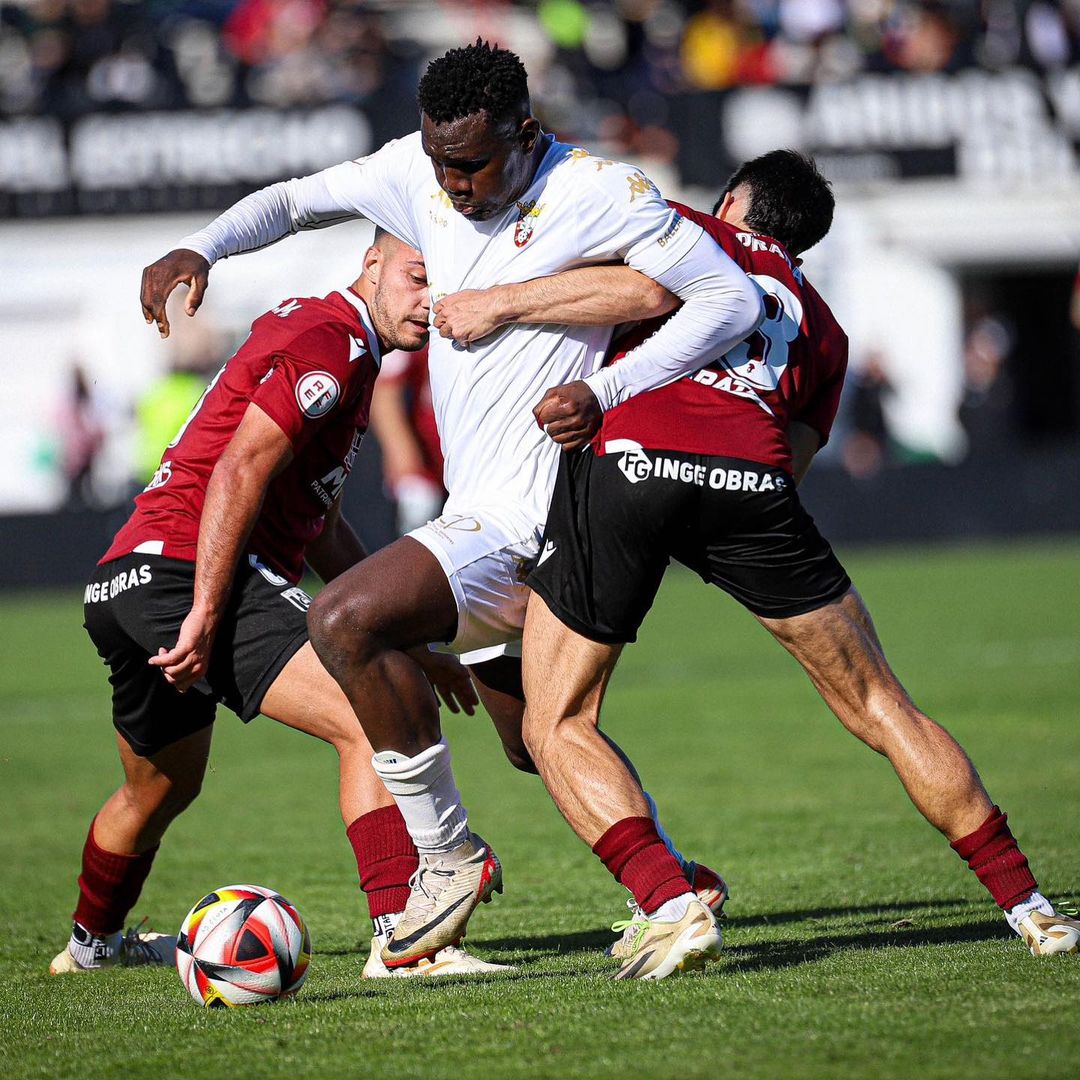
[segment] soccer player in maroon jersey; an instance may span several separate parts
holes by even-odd
[[[767,319],[757,333],[704,370],[619,405],[600,419],[582,383],[552,389],[536,407],[537,418],[565,450],[530,599],[522,652],[527,708],[523,736],[545,782],[567,820],[636,899],[638,908],[624,938],[622,978],[656,978],[705,961],[720,945],[719,929],[658,837],[637,782],[597,730],[601,701],[624,643],[633,641],[671,557],[677,559],[745,604],[801,664],[847,729],[890,760],[915,805],[965,859],[1035,956],[1079,950],[1080,921],[1054,912],[1042,894],[1002,812],[991,802],[968,756],[946,731],[918,710],[887,664],[869,614],[836,557],[800,504],[794,486],[830,433],[846,366],[847,338],[799,269],[796,257],[824,235],[832,219],[832,195],[810,162],[791,152],[778,151],[746,164],[731,178],[713,219],[685,208],[758,283],[766,297]],[[614,267],[591,295],[587,268],[549,279],[541,292],[531,284],[508,287],[495,299],[462,294],[437,308],[436,326],[462,341],[481,335],[501,321],[575,317],[608,319],[631,318],[634,307],[621,308]],[[647,323],[620,344],[626,349],[656,328]]]
[[[223,702],[246,722],[260,713],[333,744],[340,757],[340,806],[377,933],[365,976],[387,975],[378,955],[395,917],[405,906],[418,857],[395,803],[371,768],[372,750],[344,693],[317,660],[307,638],[306,613],[311,600],[299,584],[306,562],[327,582],[366,556],[363,546],[341,515],[339,498],[367,426],[373,385],[385,350],[421,348],[428,340],[428,284],[421,254],[383,231],[364,255],[362,275],[349,287],[323,298],[289,299],[256,320],[241,349],[222,367],[163,456],[161,464],[86,587],[85,624],[111,675],[114,725],[126,780],[97,813],[85,842],[72,938],[50,967],[52,974],[123,964],[171,963],[176,939],[158,934],[121,933],[169,824],[197,796],[207,764],[216,706]],[[477,698],[457,660],[422,649],[412,654],[450,709],[472,712]],[[494,969],[453,947],[405,973],[431,974]]]
[[[969,757],[949,734],[917,708],[889,667],[868,610],[799,501],[794,485],[829,434],[846,366],[847,339],[797,265],[797,256],[823,236],[831,223],[832,195],[810,161],[782,150],[744,165],[730,181],[713,220],[686,208],[679,209],[703,225],[763,289],[769,315],[757,334],[698,373],[628,401],[606,414],[591,447],[564,454],[539,564],[528,581],[533,589],[523,641],[523,673],[527,702],[523,736],[549,790],[570,824],[639,902],[630,947],[619,978],[656,978],[705,961],[721,944],[715,918],[695,898],[681,869],[659,840],[636,781],[596,730],[603,693],[624,643],[633,641],[672,557],[740,600],[802,665],[824,699],[847,729],[889,759],[914,804],[967,862],[1035,956],[1080,950],[1080,921],[1055,912],[1042,893],[1001,812],[991,801]],[[592,434],[573,413],[578,389],[555,388],[537,407],[537,417],[569,452]],[[808,214],[789,213],[813,192]],[[795,456],[789,435],[794,425],[799,445]]]

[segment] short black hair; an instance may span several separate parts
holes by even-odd
[[[418,85],[418,103],[423,113],[439,124],[486,112],[494,124],[518,126],[531,113],[526,70],[519,57],[510,51],[491,44],[478,37],[475,43],[468,46],[452,49],[430,62]]]
[[[799,255],[818,243],[828,232],[832,223],[835,201],[829,181],[820,173],[813,159],[790,149],[778,149],[744,163],[732,174],[713,209],[715,215],[725,196],[744,184],[749,188],[749,201],[745,221],[751,229],[779,240],[794,255]]]

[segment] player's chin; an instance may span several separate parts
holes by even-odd
[[[399,328],[400,337],[395,346],[403,351],[416,351],[424,347],[428,342],[431,330],[427,324],[410,321],[406,321]]]

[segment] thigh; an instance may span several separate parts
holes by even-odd
[[[453,596],[458,621],[448,647],[470,666],[501,656],[520,655],[519,645],[529,593],[524,581],[536,560],[541,532],[539,525],[497,508],[483,508],[469,514],[448,513],[411,532],[408,537],[421,544],[438,560]]]
[[[564,718],[581,716],[598,725],[600,708],[607,685],[623,647],[620,643],[599,642],[581,634],[565,623],[560,614],[552,610],[538,592],[530,598],[523,641],[523,684],[527,702],[524,725],[530,744],[550,731]]]
[[[290,658],[269,687],[261,703],[261,712],[272,719],[334,745],[349,741],[366,740],[361,726],[344,692],[322,665],[309,642],[305,642]]]
[[[117,735],[117,745],[127,784],[136,791],[152,791],[160,795],[176,789],[183,791],[198,789],[204,775],[209,758],[213,727],[207,727],[182,738],[147,757],[136,753],[121,735]]]
[[[522,728],[525,705],[520,658],[504,656],[470,666],[469,670],[478,694],[498,733],[507,757],[515,767],[527,771],[536,771],[524,742]]]
[[[709,458],[698,511],[692,525],[678,540],[671,554],[710,583],[720,587],[759,618],[785,619],[817,609],[843,596],[852,585],[848,575],[804,508],[789,475],[775,468],[723,458]]]
[[[353,631],[371,636],[388,648],[405,649],[438,641],[448,641],[453,637],[457,615],[454,596],[440,562],[426,546],[407,535],[373,553],[330,582],[320,593],[316,605],[321,617],[333,616],[344,632]]]
[[[111,672],[113,725],[132,754],[144,760],[214,724],[217,702],[205,682],[182,695],[148,661],[160,647],[174,645],[180,624],[190,609],[193,591],[193,566],[183,562],[156,556],[130,555],[97,567],[85,591],[84,624],[100,656]]]
[[[677,528],[692,493],[676,484],[668,483],[653,473],[653,455],[638,448],[597,457],[589,448],[576,453],[562,455],[540,555],[527,583],[543,598],[546,609],[578,634],[597,642],[622,643],[636,640],[637,631],[654,600],[668,562],[669,533]]]

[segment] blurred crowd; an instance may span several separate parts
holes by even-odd
[[[529,5],[497,0],[170,0],[6,0],[0,3],[0,114],[76,116],[100,110],[265,105],[284,107],[339,102],[365,104],[386,93],[412,94],[418,69],[426,58],[478,31],[526,53],[540,104],[549,106],[552,125],[580,116],[582,103],[613,102],[632,120],[648,119],[665,95],[749,84],[801,84],[877,71],[948,72],[975,65],[997,70],[1019,64],[1049,70],[1080,58],[1080,0],[545,0]]]

